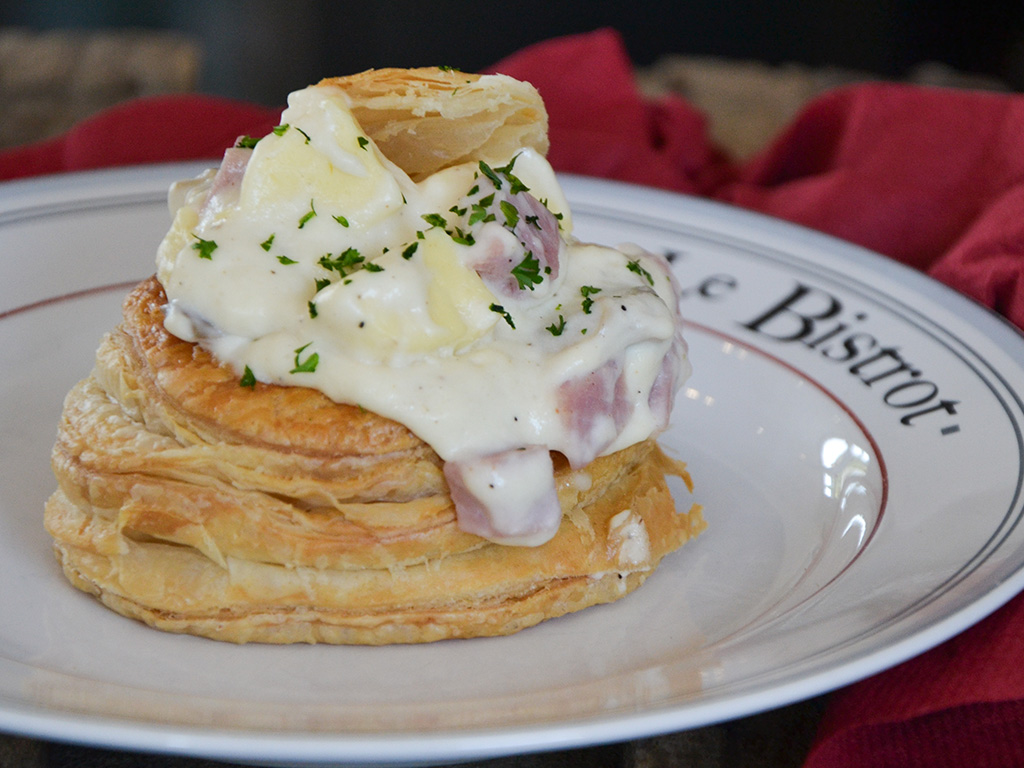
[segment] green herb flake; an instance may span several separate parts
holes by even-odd
[[[298,228],[301,229],[313,218],[317,215],[314,204],[314,202],[311,198],[310,205],[310,211],[303,215],[299,220],[298,224]]]
[[[212,240],[205,240],[196,236],[197,241],[191,245],[191,248],[197,251],[200,259],[212,260],[213,251],[218,247],[216,242]]]
[[[281,136],[290,128],[290,124],[285,123],[273,127],[272,130],[273,134],[277,136]]]
[[[512,158],[512,160],[505,166],[495,169],[495,172],[504,175],[510,184],[510,193],[515,194],[521,192],[528,192],[529,188],[524,184],[512,173],[515,163],[518,158],[518,154]]]
[[[311,319],[315,319],[317,317],[318,313],[317,307],[315,301],[308,301],[307,303],[309,315]]]
[[[331,280],[328,278],[316,278],[315,281],[316,292],[319,292],[330,285],[331,285]]]
[[[501,315],[508,325],[513,329],[515,329],[515,325],[511,316],[504,308],[501,304],[493,303],[488,306],[491,311]]]
[[[245,135],[240,137],[235,144],[235,148],[253,149],[257,145],[261,138]]]
[[[358,136],[357,139],[360,148],[365,151],[369,143],[369,139],[364,136]]]
[[[374,262],[370,261],[365,263],[363,267],[365,271],[377,273],[384,271],[384,267]]]
[[[484,203],[483,200],[481,202],[472,204],[471,209],[472,211],[469,218],[468,223],[471,226],[479,222],[485,223],[496,220],[495,214],[487,210],[491,202]],[[493,201],[493,194],[487,200]]]
[[[492,183],[496,189],[501,189],[502,185],[502,181],[492,168],[488,164],[481,160],[478,165],[480,170]]]
[[[244,371],[239,383],[241,387],[254,389],[257,381],[254,374],[249,366],[245,366]]]
[[[514,229],[519,221],[519,213],[517,208],[510,202],[502,200],[499,204],[500,209],[505,217],[506,226],[510,229]]]
[[[304,131],[300,128],[296,127],[296,130],[301,133],[304,138],[304,143],[308,145],[311,140],[310,136]]]
[[[412,258],[416,251],[419,245],[418,241],[415,241],[410,244],[403,250],[401,255],[403,259],[408,260]]]
[[[348,228],[350,224],[346,217],[340,215],[336,215],[332,218],[343,227]]]
[[[580,293],[583,298],[581,305],[584,313],[586,314],[590,314],[592,310],[593,300],[591,296],[597,293],[601,292],[601,288],[593,286],[585,285],[580,287]]]
[[[532,252],[528,251],[522,261],[516,266],[512,268],[511,273],[515,278],[520,290],[526,289],[533,290],[535,285],[544,281],[540,274],[540,265],[539,260],[532,256]]]
[[[456,227],[454,233],[450,233],[450,236],[454,243],[470,246],[475,245],[475,239],[472,232],[464,232]]]
[[[283,255],[278,255],[277,260],[283,265],[292,265],[298,263],[296,260],[292,259],[287,256]]]
[[[560,336],[563,332],[566,326],[566,322],[563,315],[558,315],[558,324],[554,323],[545,328],[554,336]]]
[[[631,271],[645,278],[652,287],[655,284],[651,274],[639,264],[639,260],[630,260],[627,264],[627,268]]]
[[[300,359],[302,352],[308,348],[312,342],[310,342],[294,350],[295,356],[295,367],[289,372],[293,374],[300,373],[310,373],[315,372],[319,361],[319,355],[315,352],[311,353],[304,361]]]
[[[271,234],[267,239],[260,244],[260,247],[265,251],[269,252],[273,244],[275,238],[275,234]]]
[[[330,271],[336,271],[344,278],[348,273],[364,262],[364,258],[357,249],[349,247],[336,258],[332,258],[329,253],[321,257],[318,261],[319,265]]]
[[[447,223],[444,217],[438,213],[428,213],[421,216],[423,220],[432,226],[446,229]]]

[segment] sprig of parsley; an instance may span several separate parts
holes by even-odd
[[[298,224],[298,229],[303,229],[308,222],[317,215],[314,204],[314,202],[311,198],[310,205],[310,210],[299,219]]]
[[[212,260],[213,251],[217,249],[217,243],[212,240],[206,240],[196,236],[197,241],[191,245],[191,248],[198,252],[198,257],[207,260]]]
[[[515,329],[515,324],[509,312],[501,305],[496,303],[493,303],[488,306],[491,311],[501,315],[508,325],[513,329]]]
[[[601,292],[601,288],[593,286],[584,285],[580,287],[580,292],[583,299],[581,303],[584,314],[590,314],[592,310],[592,307],[594,300],[590,297],[594,294]]]
[[[545,328],[554,336],[560,336],[563,332],[566,326],[566,322],[563,315],[559,314],[557,324],[553,323]]]
[[[293,374],[300,373],[310,373],[315,372],[319,361],[318,353],[314,352],[309,355],[305,360],[300,360],[301,353],[309,347],[312,342],[310,342],[294,350],[295,356],[295,367],[289,372]]]
[[[515,278],[520,290],[528,289],[534,291],[534,286],[543,282],[543,278],[540,273],[540,264],[538,259],[534,257],[531,251],[527,251],[525,257],[519,264],[512,268],[511,273]]]
[[[655,284],[651,273],[644,268],[639,264],[639,260],[630,260],[627,265],[627,268],[631,271],[645,278],[652,287]]]

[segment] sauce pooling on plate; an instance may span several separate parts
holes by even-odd
[[[561,520],[550,451],[558,451],[580,472],[595,458],[647,439],[666,427],[676,391],[690,373],[678,315],[676,287],[664,260],[634,247],[615,249],[575,241],[568,204],[547,161],[533,149],[520,150],[499,164],[472,162],[446,168],[416,182],[385,157],[353,117],[343,90],[321,84],[292,94],[279,126],[258,141],[244,139],[226,152],[221,166],[170,190],[174,222],[158,253],[158,276],[168,296],[164,326],[175,336],[200,343],[239,373],[243,385],[256,381],[318,389],[336,402],[351,403],[404,424],[441,456],[460,527],[501,544],[535,546],[552,538]]]

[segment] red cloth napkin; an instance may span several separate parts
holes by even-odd
[[[925,271],[1024,326],[1024,96],[951,91],[886,84],[861,85],[833,91],[812,102],[756,159],[742,164],[728,159],[708,138],[704,115],[680,98],[643,99],[635,86],[631,63],[616,32],[603,30],[537,44],[500,62],[492,68],[536,84],[550,112],[551,162],[559,170],[626,180],[717,198],[816,228],[860,244]],[[807,766],[1024,766],[1024,598],[1018,598],[991,617],[934,650],[833,695]],[[133,101],[89,119],[57,139],[0,153],[0,178],[137,163],[215,157],[240,134],[264,135],[278,121],[279,111],[203,96],[174,96]]]

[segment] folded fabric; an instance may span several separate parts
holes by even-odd
[[[232,146],[240,135],[262,136],[269,132],[280,116],[281,109],[271,109],[244,102],[192,94],[173,94],[138,99],[119,104],[81,122],[60,136],[0,152],[0,179],[9,180],[28,176],[138,164],[169,162],[206,158],[219,159],[226,148]]]
[[[711,197],[787,219],[853,241],[924,271],[1024,326],[1024,96],[941,90],[880,83],[837,89],[812,102],[760,155],[745,164],[731,161],[709,141],[705,116],[678,96],[646,99],[637,91],[629,58],[616,32],[603,30],[536,44],[496,64],[493,68],[536,84],[550,109],[551,162],[558,170],[617,179]],[[807,763],[811,766],[1024,766],[1024,598],[1018,598],[992,616],[939,648],[835,694]],[[216,157],[241,134],[265,135],[277,120],[279,110],[195,95],[140,99],[97,115],[59,138],[0,153],[0,178],[137,163]]]

